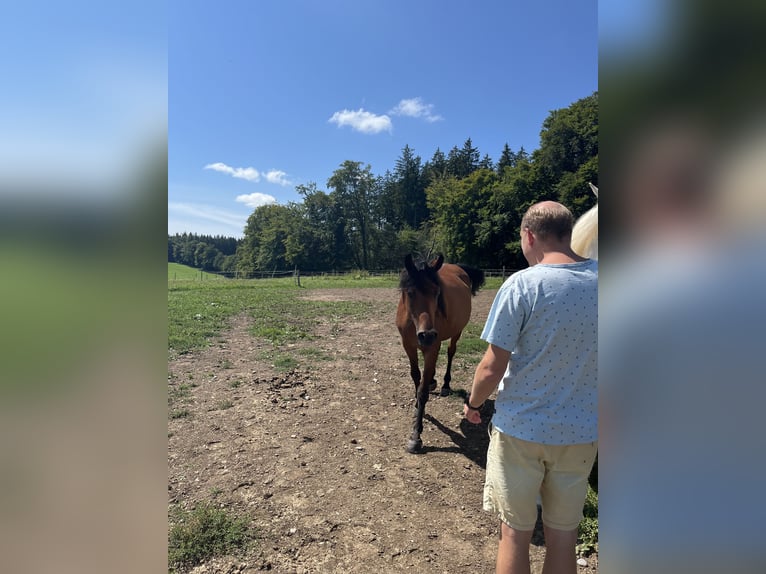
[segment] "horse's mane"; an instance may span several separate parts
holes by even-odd
[[[431,267],[424,261],[413,262],[417,272],[414,276],[406,268],[401,270],[399,280],[399,290],[406,290],[412,288],[420,289],[428,282],[441,286],[441,283],[438,276],[438,272]]]
[[[580,256],[598,260],[598,205],[596,205],[580,217],[575,224],[572,232],[571,247]]]
[[[570,243],[573,250],[580,256],[592,259],[598,259],[598,203],[579,218],[573,227],[572,236]],[[589,185],[594,194],[598,197],[598,188],[591,183]]]

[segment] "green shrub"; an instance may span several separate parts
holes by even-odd
[[[194,510],[184,513],[171,528],[169,533],[168,556],[169,569],[190,568],[212,557],[226,554],[236,549],[244,549],[252,538],[245,519],[232,517],[223,509],[215,507],[208,503],[201,503]]]
[[[578,537],[576,549],[578,555],[588,555],[598,550],[598,494],[589,485],[583,512],[584,517],[580,523],[578,529]]]

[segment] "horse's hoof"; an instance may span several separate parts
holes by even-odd
[[[450,395],[451,393],[451,389],[448,387],[442,387],[440,392],[440,396],[445,397]]]
[[[416,454],[421,450],[422,446],[422,439],[412,440],[412,439],[408,441],[407,447],[407,451],[412,454]]]
[[[430,392],[436,390],[437,386],[437,382],[434,380],[429,385]]]

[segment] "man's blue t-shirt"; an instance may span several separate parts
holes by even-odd
[[[598,263],[595,259],[569,264],[538,264],[513,274],[499,289],[489,313],[481,338],[512,353],[510,363],[499,386],[492,423],[503,433],[525,440],[550,445],[586,444],[597,440],[597,375]]]

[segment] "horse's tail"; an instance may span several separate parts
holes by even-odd
[[[479,289],[484,285],[485,281],[485,277],[484,272],[480,269],[465,265],[459,263],[459,265],[468,275],[471,281],[471,291],[473,295],[476,295]]]

